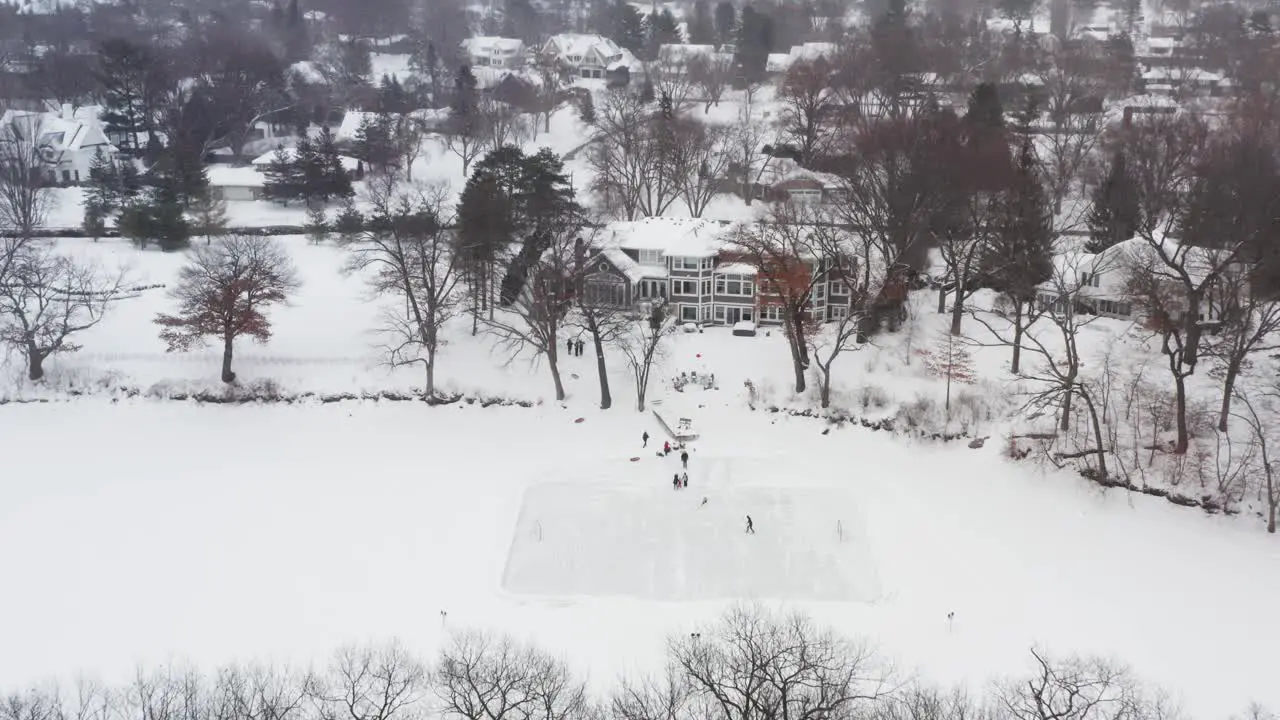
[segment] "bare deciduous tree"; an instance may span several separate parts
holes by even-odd
[[[719,126],[708,125],[688,117],[675,120],[671,127],[672,137],[671,155],[667,166],[680,195],[691,217],[699,218],[715,196],[720,193],[723,180],[727,177],[732,158],[732,138],[730,129]]]
[[[48,212],[56,205],[56,199],[44,179],[45,162],[42,153],[42,138],[44,131],[38,115],[18,116],[10,125],[0,128],[0,232],[20,238],[30,238],[33,232],[45,222]],[[0,277],[3,277],[4,256],[0,256]]]
[[[680,198],[680,186],[670,169],[672,152],[674,147],[672,127],[677,121],[674,117],[666,118],[654,114],[633,91],[614,91],[606,94],[596,109],[596,136],[588,152],[588,161],[594,171],[593,188],[610,214],[626,220],[662,215]]]
[[[556,401],[564,400],[565,393],[559,369],[559,336],[566,324],[568,314],[574,305],[577,288],[574,235],[576,228],[568,229],[548,230],[552,236],[546,250],[530,264],[521,294],[504,310],[487,319],[481,321],[509,354],[507,362],[512,362],[523,352],[531,352],[533,362],[545,357],[554,383]]]
[[[376,297],[390,296],[397,299],[397,307],[384,311],[385,329],[390,342],[384,347],[388,363],[393,367],[422,364],[426,374],[425,394],[429,397],[435,393],[436,357],[442,342],[440,334],[445,323],[459,312],[460,262],[455,250],[447,190],[441,187],[416,186],[404,189],[392,176],[372,178],[367,189],[368,199],[373,209],[368,228],[341,236],[341,242],[351,253],[347,269],[370,272],[370,285]]]
[[[1054,660],[1033,649],[1032,654],[1036,662],[1035,672],[1024,679],[1001,684],[994,690],[998,711],[1012,720],[1133,720],[1164,719],[1177,715],[1176,710],[1162,697],[1148,697],[1126,668],[1103,660],[1072,658],[1064,660]]]
[[[1250,278],[1251,268],[1242,264],[1236,264],[1224,269],[1219,282],[1209,289],[1216,298],[1214,304],[1221,309],[1221,325],[1216,334],[1206,340],[1204,353],[1219,364],[1223,373],[1223,390],[1217,430],[1226,433],[1237,380],[1251,355],[1277,349],[1276,333],[1280,331],[1280,303],[1273,298],[1265,296],[1263,290]]]
[[[782,104],[779,122],[792,143],[799,149],[802,158],[806,163],[825,150],[834,129],[833,115],[837,96],[834,84],[835,76],[832,65],[822,57],[812,60],[802,60],[795,63],[789,68],[779,90],[779,98]]]
[[[725,90],[730,86],[734,74],[733,56],[728,53],[699,54],[690,59],[688,65],[689,78],[700,90],[704,104],[704,114],[709,112],[711,106],[718,106]]]
[[[794,720],[852,717],[891,691],[888,671],[865,648],[816,625],[808,618],[797,614],[780,618],[757,608],[739,608],[730,611],[718,624],[690,637],[671,640],[668,652],[672,662],[686,676],[696,695],[706,698],[716,709],[716,715],[737,720],[766,720],[770,718],[790,718]]]
[[[308,691],[320,720],[395,720],[417,717],[421,710],[419,704],[430,689],[427,668],[396,642],[381,646],[349,647],[338,650],[325,673],[310,678]]]
[[[194,248],[190,263],[180,270],[178,283],[170,292],[178,304],[178,315],[159,314],[155,321],[163,328],[159,336],[167,343],[169,351],[186,351],[203,343],[207,337],[218,337],[223,343],[221,378],[227,384],[236,381],[232,365],[235,338],[247,335],[260,342],[269,341],[271,334],[271,324],[265,313],[269,306],[286,302],[299,285],[294,267],[282,247],[272,239],[258,236],[231,236],[218,243]]]
[[[53,354],[78,351],[80,346],[72,341],[73,336],[98,324],[114,303],[126,296],[124,272],[106,273],[95,264],[57,253],[49,246],[41,243],[29,243],[13,255],[5,276],[0,276],[0,343],[21,354],[26,361],[29,379],[36,382],[44,377],[44,361]]]
[[[479,632],[464,632],[454,636],[443,651],[436,667],[436,691],[443,704],[444,716],[467,720],[580,720],[588,716],[589,705],[584,685],[573,677],[564,663],[536,648],[519,645],[508,636],[499,637]]]
[[[1280,383],[1273,380],[1259,395],[1251,398],[1252,392],[1247,393],[1237,388],[1233,389],[1239,408],[1231,414],[1246,424],[1257,446],[1260,456],[1259,466],[1262,473],[1267,511],[1267,531],[1274,534],[1276,530],[1277,511],[1280,507],[1280,489],[1277,485],[1276,470],[1271,457],[1271,442],[1280,427]]]
[[[634,378],[637,397],[637,411],[644,411],[648,385],[654,363],[663,356],[664,339],[673,333],[676,325],[675,316],[660,305],[653,308],[647,317],[625,325],[615,339],[615,345],[623,354]]]

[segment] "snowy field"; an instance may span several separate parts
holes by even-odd
[[[690,489],[671,489],[674,461],[639,449],[643,430],[658,438],[651,415],[547,406],[531,408],[427,407],[418,403],[353,403],[235,407],[90,398],[0,408],[0,432],[9,456],[0,489],[0,563],[10,584],[0,596],[0,675],[8,685],[81,671],[118,682],[139,664],[181,658],[205,665],[236,659],[314,661],[340,643],[398,636],[414,649],[432,653],[448,629],[476,625],[535,639],[603,685],[625,671],[657,669],[667,634],[684,632],[724,610],[723,594],[780,597],[847,632],[868,637],[903,669],[936,681],[973,683],[1025,668],[1030,647],[1103,654],[1130,663],[1140,675],[1175,692],[1195,716],[1225,718],[1253,700],[1280,706],[1270,650],[1280,643],[1280,626],[1270,621],[1280,589],[1277,543],[1244,522],[1189,514],[1160,500],[1100,490],[1071,475],[1044,474],[999,460],[999,449],[919,444],[860,429],[823,430],[816,421],[707,405],[700,421],[708,431],[692,453]],[[790,573],[828,573],[802,592]],[[742,514],[756,519],[757,535],[742,534]],[[530,520],[542,524],[542,542],[530,537]],[[712,513],[696,516],[703,495]],[[844,522],[842,544],[832,519]]]

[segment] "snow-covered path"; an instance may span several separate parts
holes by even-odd
[[[1204,517],[1158,500],[1099,491],[1086,483],[1001,461],[997,442],[982,450],[916,444],[860,429],[822,430],[814,421],[726,408],[703,408],[687,492],[670,489],[677,460],[639,450],[642,430],[661,440],[651,416],[620,408],[606,413],[540,408],[427,407],[414,403],[217,407],[135,401],[82,400],[69,403],[0,407],[6,463],[0,482],[0,563],[7,587],[0,595],[0,678],[10,684],[86,670],[118,681],[140,663],[183,657],[202,664],[265,657],[311,662],[343,642],[397,636],[426,653],[434,650],[443,628],[470,625],[509,630],[563,652],[602,685],[628,669],[656,669],[666,635],[721,612],[727,594],[785,598],[846,631],[871,638],[884,653],[936,680],[977,682],[1025,667],[1030,646],[1112,655],[1180,695],[1199,717],[1225,717],[1255,700],[1280,707],[1280,688],[1267,655],[1280,641],[1273,610],[1280,593],[1280,546],[1251,524]],[[725,508],[721,520],[691,520],[703,495]],[[533,541],[521,508],[534,508],[543,540]],[[741,534],[744,513],[753,514],[759,534]]]

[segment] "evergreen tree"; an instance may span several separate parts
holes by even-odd
[[[180,198],[177,183],[171,180],[162,178],[160,182],[153,188],[147,203],[146,211],[150,217],[151,238],[155,240],[163,251],[169,252],[187,247],[191,233],[191,228],[184,214],[184,207]]]
[[[227,225],[226,208],[226,202],[211,190],[207,190],[204,194],[196,199],[190,208],[194,221],[193,233],[197,233],[205,237],[206,244],[210,243],[213,236],[219,236],[225,233]]]
[[[1136,183],[1127,167],[1127,162],[1123,152],[1117,151],[1110,162],[1103,180],[1092,190],[1092,206],[1086,220],[1091,237],[1085,246],[1086,251],[1095,253],[1100,252],[1118,243],[1131,239],[1135,234],[1140,213]]]
[[[290,63],[306,60],[311,57],[311,41],[303,14],[298,0],[290,0],[284,15],[284,26],[282,30],[284,48],[286,57]]]
[[[106,157],[100,148],[96,150],[90,166],[88,182],[85,187],[85,208],[92,206],[105,216],[114,212],[120,208],[122,190],[119,170],[117,165]]]
[[[729,0],[722,0],[715,6],[714,26],[718,44],[723,45],[734,43],[738,37],[737,13],[734,4]]]
[[[580,119],[584,124],[593,125],[596,121],[596,114],[593,99],[591,93],[585,93],[582,98],[579,104]]]
[[[656,59],[660,47],[664,45],[679,44],[684,42],[677,23],[669,8],[661,11],[654,10],[644,18],[645,49],[648,59]]]
[[[689,41],[694,44],[717,44],[718,40],[709,0],[695,0],[693,8],[693,18],[688,27]]]
[[[353,202],[349,197],[343,204],[332,224],[333,231],[337,233],[347,235],[359,232],[364,229],[365,221],[363,216],[355,206]]]
[[[326,202],[331,198],[347,198],[354,195],[351,179],[342,163],[342,158],[333,135],[328,127],[322,127],[316,148],[316,161],[322,181],[318,188],[318,197]]]
[[[748,5],[743,10],[738,28],[737,51],[737,59],[746,80],[750,82],[759,82],[764,79],[768,55],[773,51],[774,37],[773,19],[760,10]]]
[[[84,216],[82,224],[83,230],[95,241],[105,234],[106,228],[107,211],[97,201],[86,199],[84,206]]]
[[[119,149],[129,152],[140,152],[144,146],[139,141],[139,135],[154,136],[151,111],[155,102],[155,93],[161,81],[160,65],[155,55],[148,47],[120,38],[104,41],[99,48],[95,75],[103,94],[104,110],[101,117],[107,132],[120,135]]]
[[[393,135],[394,120],[385,115],[364,116],[357,131],[354,146],[355,157],[373,167],[380,168],[389,167],[397,158]]]
[[[645,43],[644,18],[637,9],[624,0],[616,0],[613,7],[614,23],[609,37],[620,47],[636,53],[640,53]]]
[[[966,121],[979,127],[997,129],[1004,127],[1003,109],[996,84],[989,82],[983,82],[976,86],[969,98],[967,112],[965,116]]]
[[[316,205],[308,208],[305,230],[311,242],[316,245],[320,244],[327,238],[330,228],[323,206]]]
[[[300,167],[296,160],[296,150],[292,151],[281,148],[276,150],[264,172],[264,195],[269,198],[286,204],[302,195],[303,179],[299,171]],[[308,141],[304,135],[300,144]]]
[[[641,87],[639,96],[640,102],[646,105],[653,103],[655,100],[655,89],[652,80],[646,76]]]

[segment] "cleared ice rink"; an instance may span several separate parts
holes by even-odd
[[[689,488],[678,490],[656,477],[650,486],[604,482],[548,482],[531,486],[524,495],[503,577],[503,588],[511,593],[556,596],[622,596],[659,601],[692,601],[731,598],[763,598],[817,601],[876,602],[882,594],[875,561],[854,494],[830,488],[768,487],[768,480],[785,470],[784,462],[697,458],[691,463]],[[756,535],[745,533],[746,515],[753,517]]]

